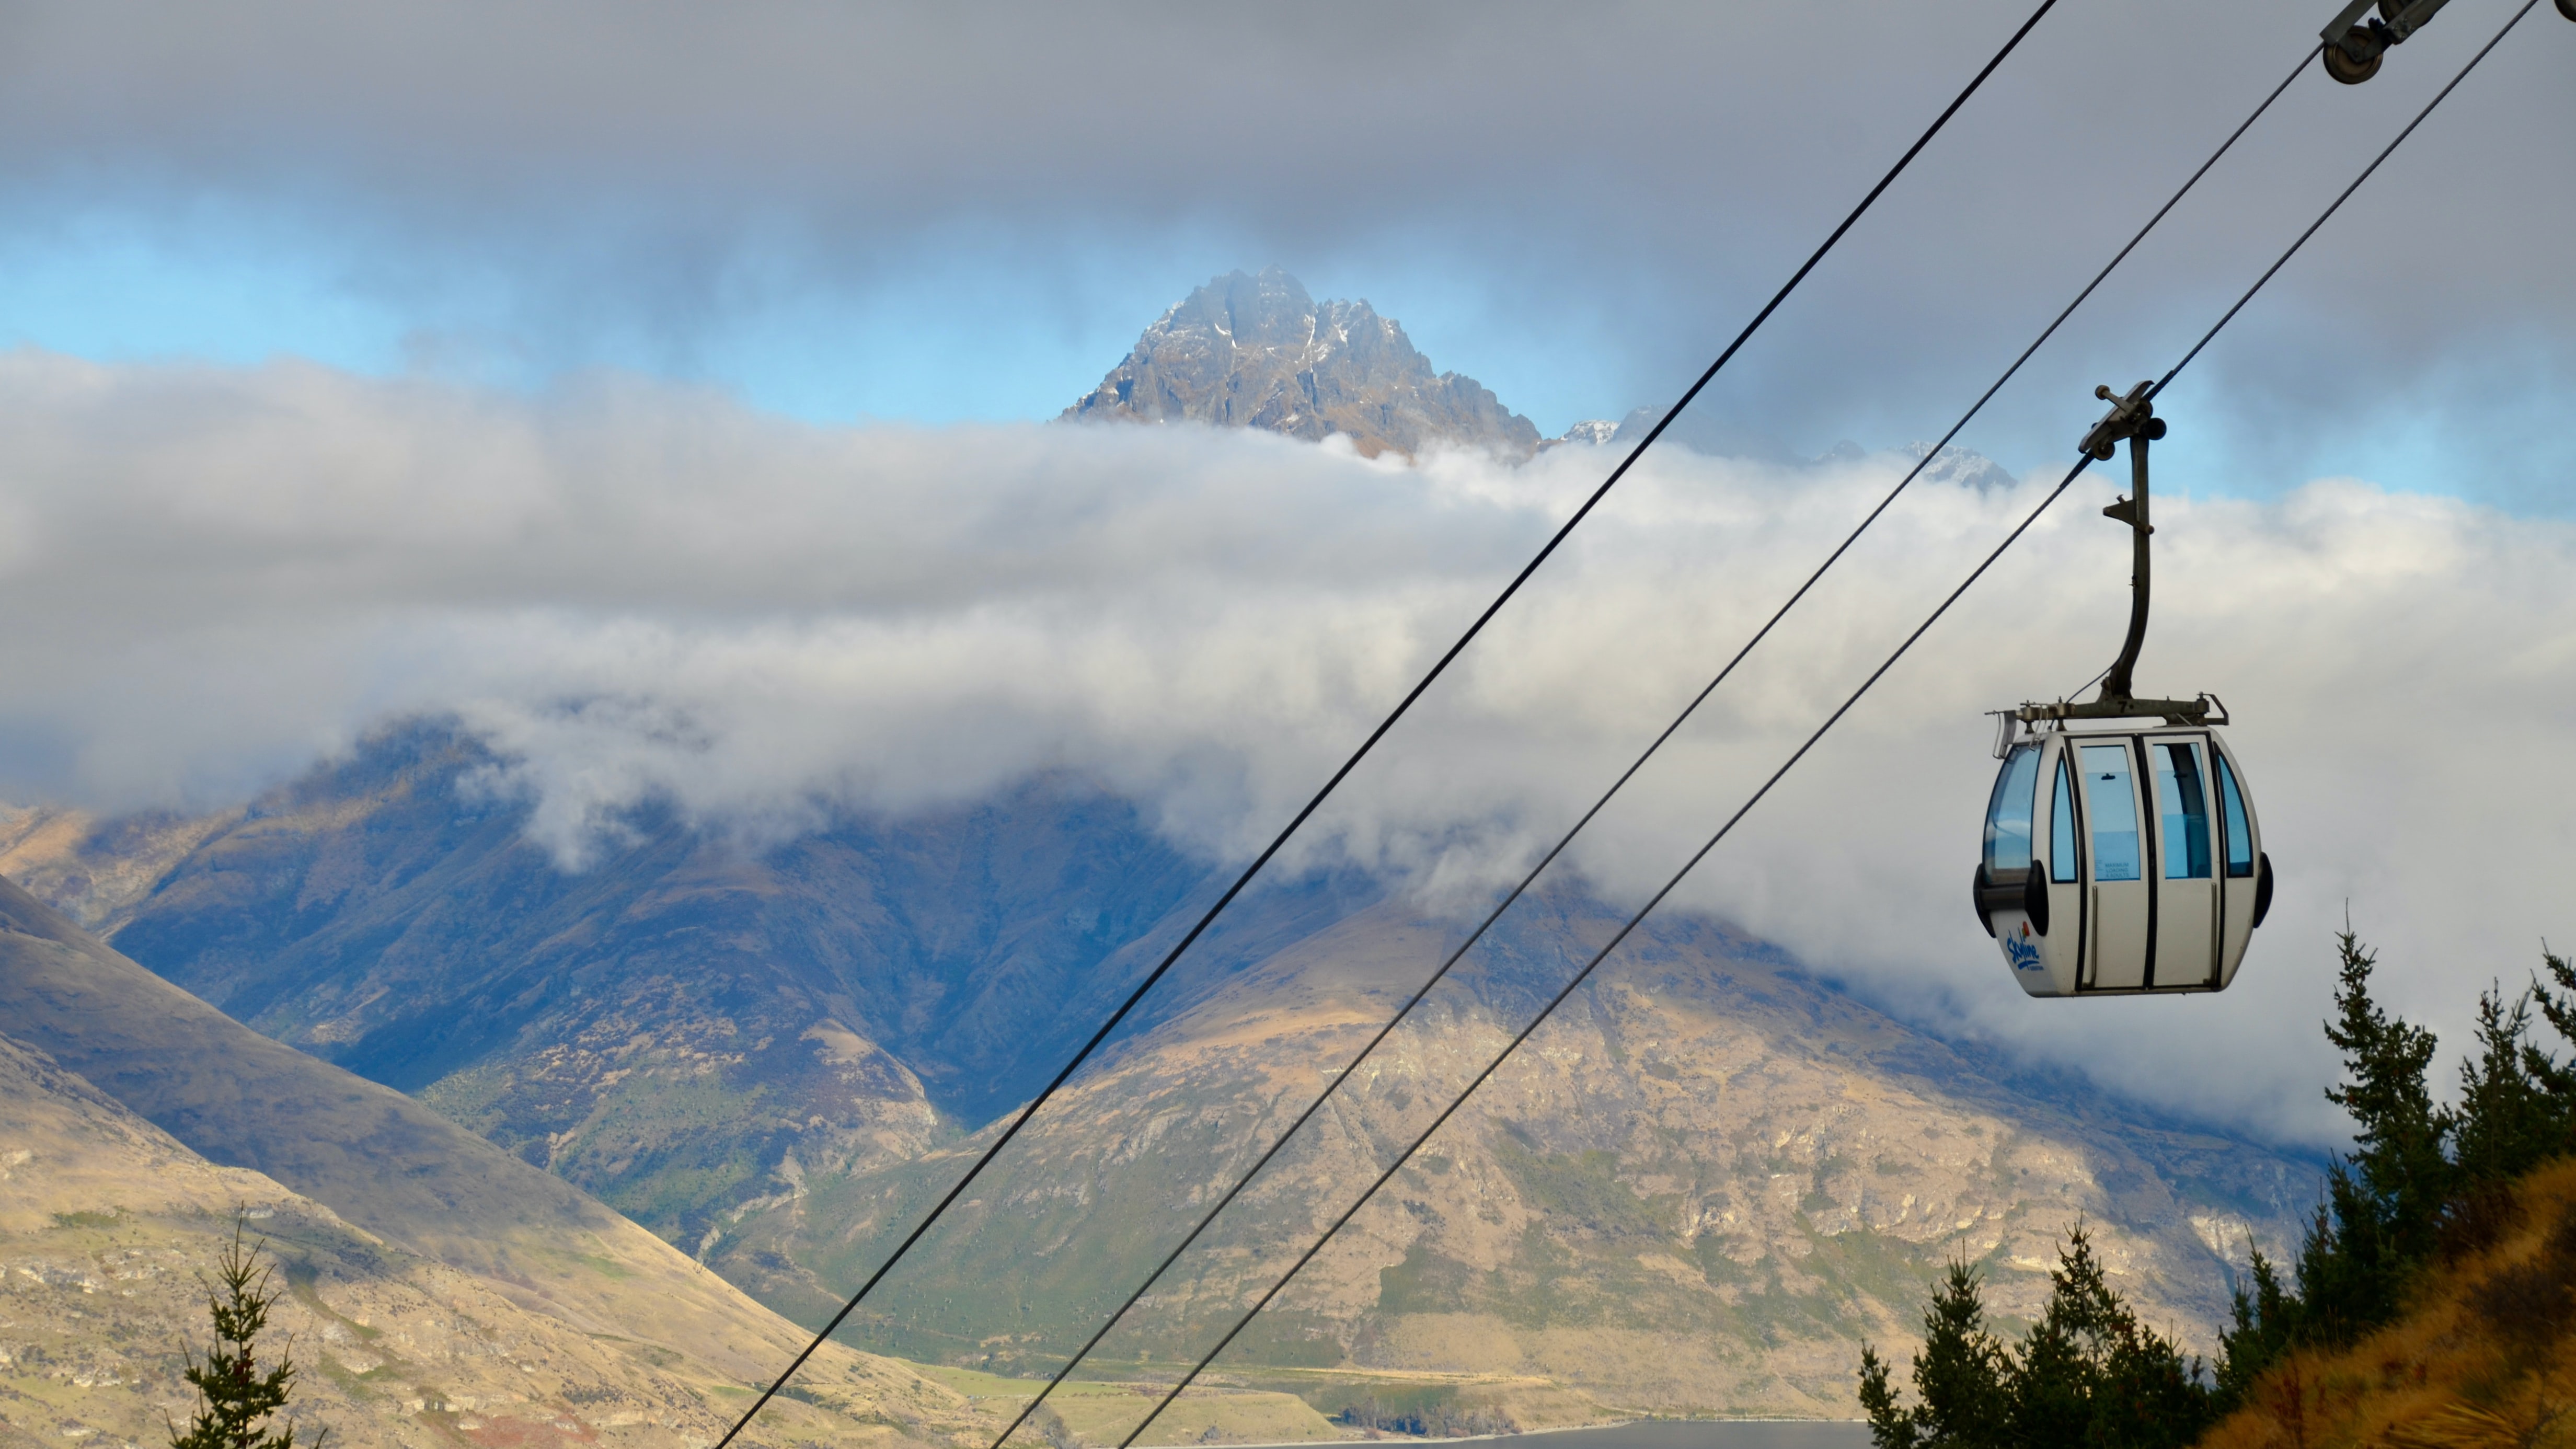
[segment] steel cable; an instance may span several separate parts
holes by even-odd
[[[1371,752],[1381,740],[1837,245],[2058,2],[2044,0],[1636,445],[1320,789],[1152,969],[1050,1081],[1020,1112],[713,1447],[726,1449]]]
[[[1337,1091],[1392,1033],[1697,711],[1731,674],[2071,316],[2127,258],[2308,67],[2318,48],[2311,46],[2291,70],[2152,215],[1808,577],[1751,636],[1702,689],[1467,936],[1266,1150],[1194,1225],[1188,1233],[1052,1377],[992,1443],[998,1449],[1036,1411]]]
[[[1253,1320],[1554,1012],[1697,867],[1736,826],[2038,520],[2094,461],[2083,455],[2042,500],[1730,816],[1440,1112],[1155,1405],[1121,1441],[1119,1449],[1128,1449]],[[2539,0],[2525,0],[2504,25],[2219,318],[2148,393],[2150,398],[2170,384],[2207,346],[2531,10]]]

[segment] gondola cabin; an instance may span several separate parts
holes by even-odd
[[[2237,762],[2213,729],[2167,726],[2131,731],[2049,731],[2009,746],[1992,792],[1975,886],[1977,912],[2025,991],[2032,996],[2208,992],[2228,986],[2270,904],[2272,883],[2257,816]]]
[[[2108,460],[2127,442],[2133,492],[2101,510],[2132,533],[2131,611],[2122,646],[2092,701],[2033,703],[1999,712],[1999,772],[1989,803],[1972,898],[1979,918],[2027,995],[2046,997],[2212,992],[2227,988],[2271,902],[2273,879],[2244,772],[2214,728],[2229,723],[2223,703],[2207,692],[2190,699],[2140,698],[2131,685],[2147,629],[2151,585],[2150,444],[2168,431],[2151,406],[2158,384],[2144,380],[2123,395],[2099,386],[2095,395],[2112,405],[2078,444],[2087,459]]]

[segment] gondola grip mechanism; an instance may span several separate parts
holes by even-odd
[[[2151,380],[2139,382],[2127,395],[2115,396],[2106,384],[2096,388],[2096,398],[2112,400],[2113,405],[2079,443],[2079,451],[2099,461],[2107,461],[2115,455],[2118,442],[2137,433],[2141,418],[2152,418],[2151,394],[2154,385]]]

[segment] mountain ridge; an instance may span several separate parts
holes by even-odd
[[[459,790],[481,747],[425,723],[389,733],[207,832],[138,902],[115,872],[72,868],[78,830],[11,858],[119,927],[155,969],[232,1002],[264,1030],[366,1066],[365,1042],[419,1013],[506,1017],[419,1093],[487,1138],[598,1193],[789,1317],[816,1323],[1055,1063],[1208,898],[1213,868],[1169,853],[1135,815],[1063,782],[903,822],[851,822],[753,856],[656,817],[585,877],[563,877],[512,816]],[[1286,1365],[1432,1373],[1503,1365],[1574,1395],[1671,1411],[1845,1412],[1857,1337],[1903,1342],[1944,1243],[1969,1230],[2009,1309],[2073,1212],[2090,1212],[2144,1301],[2200,1342],[2213,1332],[2240,1244],[2292,1237],[2314,1166],[2230,1138],[2164,1130],[2073,1083],[2026,1082],[1878,1015],[1711,921],[1655,922],[1432,1149],[1449,1170],[1409,1169],[1345,1262],[1246,1341]],[[1078,1318],[1180,1231],[1176,1203],[1203,1202],[1436,957],[1455,928],[1362,881],[1317,881],[1254,892],[883,1291],[860,1329],[876,1350],[1013,1373],[1043,1366]],[[1494,936],[1363,1087],[1356,1083],[1212,1247],[1133,1337],[1157,1361],[1189,1342],[1263,1261],[1416,1122],[1444,1082],[1548,994],[1609,923],[1578,890],[1539,894]],[[1600,1295],[1614,1288],[1710,1344],[1686,1375]]]
[[[1563,445],[1632,447],[1664,419],[1665,408],[1641,405],[1618,419],[1582,419],[1550,438],[1471,376],[1434,370],[1395,319],[1382,316],[1365,301],[1315,300],[1298,280],[1274,264],[1255,274],[1231,271],[1192,290],[1145,329],[1132,349],[1093,390],[1059,413],[1058,422],[1190,423],[1277,433],[1312,441],[1343,437],[1364,457],[1393,452],[1412,460],[1433,447],[1474,448],[1514,462]],[[1706,454],[1795,467],[1814,467],[1866,456],[1848,441],[1810,458],[1768,430],[1698,408],[1674,418],[1662,441]],[[2000,465],[1964,449],[1947,446],[1922,474],[1931,481],[1988,489],[2014,481]],[[1917,442],[1898,452],[1920,460],[1930,447]]]

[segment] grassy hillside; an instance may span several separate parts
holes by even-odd
[[[13,1108],[54,1095],[87,1093],[85,1113],[108,1101],[135,1121],[99,1131],[131,1148],[104,1186],[55,1176],[54,1160],[78,1155],[57,1139],[34,1137],[7,1150],[20,1156],[6,1204],[30,1232],[53,1220],[80,1256],[163,1250],[128,1237],[144,1230],[124,1219],[161,1189],[150,1163],[156,1155],[250,1170],[310,1208],[303,1217],[336,1225],[310,1248],[328,1261],[366,1263],[387,1252],[438,1267],[471,1284],[471,1295],[554,1321],[580,1337],[625,1343],[652,1362],[690,1365],[720,1399],[766,1379],[803,1342],[804,1334],[662,1242],[551,1175],[525,1165],[407,1098],[258,1036],[110,950],[14,886],[0,880],[0,1034],[61,1079],[62,1093],[32,1085],[0,1092]],[[978,1421],[955,1398],[900,1366],[833,1347],[813,1388],[875,1403],[903,1404],[919,1423],[969,1427]],[[174,1212],[204,1214],[215,1200],[181,1199]],[[37,1133],[35,1107],[13,1128]]]
[[[2452,1251],[2417,1279],[2416,1293],[2404,1318],[2340,1351],[2293,1350],[2254,1387],[2245,1405],[2203,1439],[2203,1449],[2255,1449],[2339,1445],[2493,1446],[2518,1449],[2576,1441],[2576,1241],[2576,1162],[2560,1162],[2530,1176],[2490,1207],[2489,1242]]]
[[[159,1442],[165,1411],[183,1421],[194,1394],[179,1378],[184,1346],[202,1349],[207,1323],[201,1282],[239,1215],[283,1268],[289,1293],[274,1320],[304,1367],[295,1405],[301,1423],[352,1449],[445,1445],[524,1449],[689,1449],[717,1437],[748,1396],[738,1376],[684,1350],[696,1336],[684,1330],[646,1339],[561,1311],[563,1274],[514,1282],[470,1274],[403,1250],[260,1173],[211,1163],[41,1053],[0,1036],[0,1265],[0,1428],[52,1446]],[[760,1443],[879,1447],[976,1442],[986,1418],[953,1391],[896,1368],[843,1353],[751,1437]],[[620,1279],[625,1270],[605,1257],[577,1271]]]
[[[751,1400],[750,1385],[702,1355],[681,1304],[651,1339],[564,1312],[564,1274],[513,1281],[466,1273],[408,1252],[258,1172],[213,1164],[35,1049],[0,1039],[0,1380],[0,1446],[137,1446],[161,1441],[164,1411],[184,1420],[192,1392],[179,1378],[184,1347],[201,1346],[207,1325],[201,1280],[240,1220],[284,1271],[288,1292],[273,1321],[301,1366],[297,1421],[349,1449],[704,1449]],[[945,1368],[921,1370],[829,1346],[745,1436],[747,1446],[980,1449],[1038,1385]],[[1229,1374],[1195,1391],[1158,1422],[1151,1444],[1272,1443],[1359,1437],[1359,1429],[1329,1422],[1313,1401],[1338,1398],[1323,1379],[1251,1382]],[[1168,1382],[1086,1381],[1070,1383],[1024,1438],[1028,1444],[1113,1444]],[[1390,1374],[1368,1386],[1386,1403],[1414,1411],[1463,1406],[1545,1419],[1548,1385],[1492,1374],[1456,1383]],[[593,1255],[572,1271],[628,1283],[636,1276],[611,1258]]]

